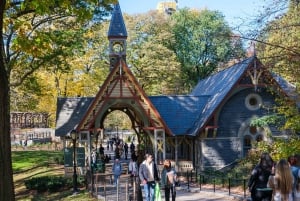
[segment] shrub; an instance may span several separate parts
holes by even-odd
[[[36,177],[26,180],[25,179],[25,184],[26,188],[32,190],[36,190],[39,192],[43,192],[47,191],[52,192],[56,192],[65,187],[66,187],[67,181],[67,179],[63,177],[51,176],[44,176],[42,177]]]

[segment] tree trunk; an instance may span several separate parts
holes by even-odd
[[[7,64],[5,60],[4,42],[3,37],[3,20],[6,2],[6,0],[1,0],[0,9],[0,48],[1,46],[0,53],[1,51],[0,60],[0,200],[11,201],[15,201],[14,189],[13,176],[11,154],[10,128],[10,114],[9,79],[7,69]]]

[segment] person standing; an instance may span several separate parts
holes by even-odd
[[[133,142],[131,142],[130,147],[130,152],[133,153],[135,152],[135,146]]]
[[[268,182],[268,187],[272,188],[273,190],[273,199],[271,200],[278,201],[293,201],[292,190],[293,192],[293,176],[289,164],[286,159],[281,159],[278,163],[275,168],[275,174],[270,176]]]
[[[101,143],[99,149],[100,157],[104,156],[104,148]]]
[[[114,163],[112,169],[114,176],[114,185],[116,186],[118,183],[119,178],[122,172],[122,166],[118,158],[116,158]]]
[[[288,161],[290,165],[290,169],[291,169],[294,181],[293,184],[293,197],[294,201],[300,201],[300,167],[298,166],[297,165],[297,161],[299,165],[299,162],[300,158],[298,154],[294,155],[293,155],[289,157],[288,156]]]
[[[134,159],[130,159],[129,165],[128,166],[128,170],[131,176],[133,177],[138,176],[138,169],[136,161]]]
[[[254,169],[252,170],[250,178],[248,182],[248,186],[249,190],[251,193],[251,197],[253,201],[271,201],[272,197],[272,191],[268,190],[266,190],[269,177],[271,175],[272,169],[274,162],[270,155],[267,153],[262,153],[260,158],[260,162],[256,165]]]
[[[141,164],[139,170],[139,176],[140,180],[144,187],[145,197],[146,197],[146,201],[154,201],[155,197],[154,192],[156,181],[159,181],[159,179],[157,167],[155,163],[153,161],[153,157],[151,154],[147,154],[145,155],[145,159]]]
[[[122,147],[124,147],[125,159],[126,161],[128,157],[128,144],[125,142],[124,146]]]
[[[172,201],[175,201],[176,193],[175,188],[175,184],[177,179],[177,175],[175,170],[171,165],[171,161],[167,159],[164,162],[164,167],[162,171],[161,178],[161,183],[164,188],[165,192],[165,201],[170,201],[170,194],[171,192]]]
[[[133,159],[131,158],[128,166],[128,170],[130,174],[131,181],[131,185],[133,186],[133,182],[137,181],[136,180],[137,175],[138,177],[138,169],[137,162]]]

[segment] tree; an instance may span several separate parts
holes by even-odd
[[[299,20],[300,5],[298,1],[294,0],[288,1],[272,1],[272,5],[267,7],[266,13],[273,13],[274,18],[266,23],[256,40],[257,42],[257,53],[265,65],[271,68],[272,71],[291,83],[294,87],[294,94],[289,94],[290,98],[283,97],[277,101],[280,105],[277,109],[277,113],[286,117],[286,122],[283,128],[286,129],[291,130],[295,133],[300,132],[300,117],[299,110],[295,102],[299,101],[299,98],[291,100],[291,96],[298,97],[294,95],[299,94],[300,76],[300,68],[299,64],[300,58],[300,18]],[[265,15],[260,16],[258,21],[261,22],[266,19]]]
[[[13,175],[11,162],[11,153],[10,132],[10,118],[9,99],[10,101],[9,94],[9,78],[7,72],[8,65],[5,61],[4,58],[5,53],[3,35],[3,25],[4,13],[6,4],[6,0],[2,0],[0,6],[0,26],[1,24],[0,37],[1,54],[0,63],[0,123],[0,167],[1,171],[0,182],[0,200],[14,200],[14,192]]]
[[[195,10],[182,9],[172,15],[173,23],[172,29],[175,39],[169,48],[175,52],[178,59],[181,64],[182,72],[185,80],[187,81],[185,87],[190,89],[194,87],[199,80],[208,76],[215,71],[220,63],[225,63],[232,59],[243,57],[245,53],[242,50],[241,42],[237,42],[239,41],[238,37],[233,37],[234,35],[225,21],[223,15],[217,11],[203,10],[199,11]]]
[[[128,33],[127,52],[127,62],[135,76],[146,93],[150,95],[167,94],[174,94],[183,91],[182,89],[178,89],[182,86],[183,81],[181,80],[179,63],[174,52],[168,48],[167,43],[172,39],[170,19],[167,15],[154,11],[149,11],[151,12],[134,16],[125,15],[125,21],[127,24]]]
[[[28,77],[33,76],[34,72],[43,67],[46,68],[48,63],[54,62],[54,60],[64,62],[63,55],[65,52],[61,46],[52,46],[53,38],[53,33],[48,29],[54,21],[58,26],[58,30],[66,29],[62,34],[67,34],[73,27],[66,27],[68,24],[72,25],[81,23],[83,27],[87,26],[86,21],[92,18],[96,21],[102,19],[103,15],[106,15],[112,1],[106,1],[99,4],[97,0],[77,1],[41,1],[35,0],[31,1],[23,0],[10,1],[2,0],[0,6],[1,39],[0,76],[0,164],[1,173],[0,180],[0,200],[15,200],[12,168],[11,159],[10,130],[10,88],[21,85]]]

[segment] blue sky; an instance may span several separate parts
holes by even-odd
[[[210,10],[216,10],[221,11],[224,15],[226,20],[230,26],[235,26],[241,22],[240,18],[249,20],[252,17],[262,8],[264,1],[260,0],[178,0],[178,7],[181,8],[187,7],[190,8],[206,8]],[[156,9],[158,2],[163,2],[167,0],[119,0],[122,12],[125,13],[131,14],[144,13],[150,10]],[[173,1],[169,0],[167,1]]]

